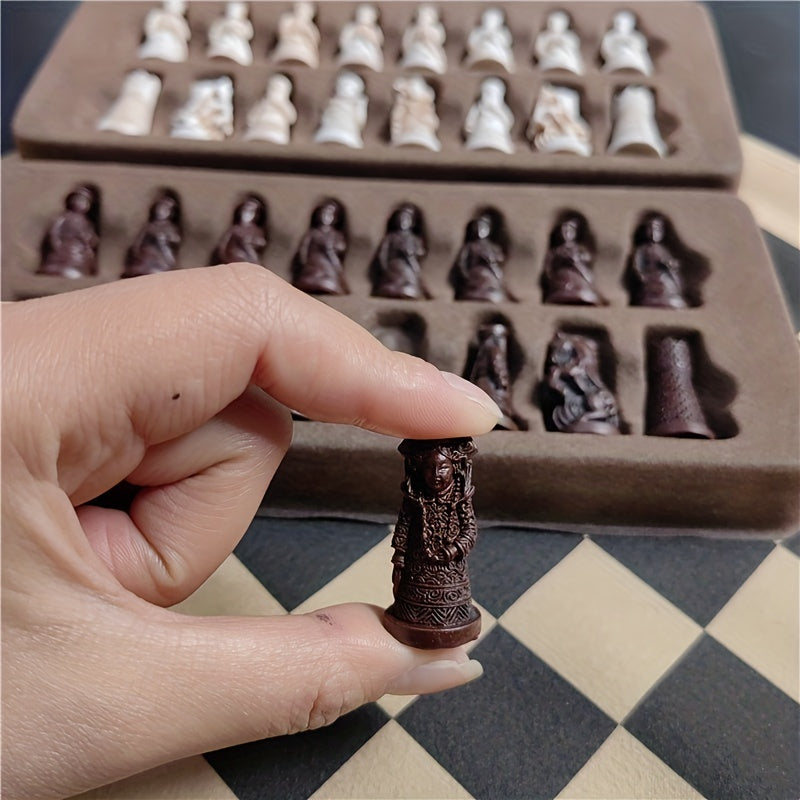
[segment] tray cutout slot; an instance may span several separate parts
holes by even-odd
[[[378,314],[375,325],[371,327],[370,332],[385,346],[391,350],[402,352],[427,360],[428,354],[427,324],[423,317],[417,313],[399,310],[389,310]]]

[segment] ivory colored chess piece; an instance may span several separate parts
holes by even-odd
[[[124,81],[119,95],[108,111],[98,123],[98,130],[115,132],[131,136],[145,136],[151,133],[154,114],[162,85],[159,77],[142,69],[138,69],[128,73]]]
[[[632,12],[624,10],[616,13],[613,18],[612,27],[605,33],[601,42],[600,53],[604,61],[603,71],[633,70],[649,76],[653,71],[653,65],[648,49],[648,43],[646,38],[640,31],[636,30],[636,18]]]
[[[544,84],[541,89],[526,133],[534,148],[549,153],[571,153],[587,157],[592,154],[591,133],[588,123],[580,116],[580,97],[577,90]]]
[[[438,74],[445,74],[447,65],[447,60],[443,45],[446,39],[446,32],[439,19],[439,13],[435,5],[423,4],[418,7],[415,20],[405,31],[402,38],[402,48],[403,56],[401,64],[404,68],[427,69]]]
[[[435,91],[421,76],[398,77],[393,84],[395,99],[390,118],[390,138],[393,146],[420,146],[437,152],[441,150],[441,144],[436,134],[439,126],[439,120],[435,108]]]
[[[543,71],[561,69],[580,75],[584,74],[584,67],[580,49],[580,40],[576,33],[570,29],[570,17],[565,11],[553,11],[548,16],[545,29],[537,35],[534,45],[534,50],[539,68]]]
[[[363,81],[357,74],[344,70],[337,78],[334,93],[322,114],[320,126],[314,137],[316,143],[338,143],[354,149],[360,149],[364,146],[362,132],[367,120],[368,99],[365,93],[365,86]]]
[[[297,61],[316,69],[319,65],[319,53],[320,33],[314,22],[316,8],[313,3],[299,0],[293,4],[292,10],[281,15],[278,24],[278,41],[271,58],[276,62]]]
[[[42,259],[37,274],[41,274],[74,279],[95,275],[97,271],[99,196],[97,189],[93,186],[84,184],[75,187],[64,200],[64,210],[50,225],[42,243]]]
[[[198,80],[192,84],[188,101],[174,116],[172,125],[171,136],[179,138],[220,141],[233,134],[233,85],[230,77],[222,76],[216,79]]]
[[[284,145],[289,143],[291,135],[291,129],[297,120],[297,112],[291,100],[292,84],[289,78],[281,74],[275,74],[269,79],[265,96],[254,104],[247,116],[247,128],[244,136],[245,140],[258,140],[271,142],[275,144]]]
[[[340,34],[338,62],[339,66],[363,66],[378,72],[383,70],[384,62],[383,51],[384,35],[378,24],[378,13],[375,7],[367,3],[356,6],[354,20],[343,27]]]
[[[498,78],[490,77],[483,80],[479,99],[471,107],[465,120],[466,146],[467,150],[492,149],[510,154],[514,152],[514,146],[510,134],[514,123],[514,116],[505,101],[506,85]]]
[[[139,58],[144,59],[153,58],[175,63],[187,61],[188,55],[188,43],[192,34],[185,16],[186,4],[183,0],[164,0],[162,8],[151,9],[145,18],[144,29],[145,38],[138,51]]]
[[[483,12],[480,23],[470,32],[467,42],[467,54],[464,62],[466,67],[493,67],[498,65],[511,74],[514,70],[514,59],[512,49],[512,35],[505,23],[505,16],[502,10],[492,6]]]
[[[229,59],[244,66],[252,64],[253,60],[253,55],[250,43],[254,35],[253,26],[248,16],[248,5],[244,2],[227,2],[224,15],[212,22],[208,33],[209,43],[207,53],[208,58],[220,57]]]
[[[608,149],[609,154],[621,153],[639,155],[663,157],[667,155],[668,149],[659,131],[655,117],[655,99],[652,91],[649,87],[632,85],[626,87],[614,98],[613,107],[614,126]]]

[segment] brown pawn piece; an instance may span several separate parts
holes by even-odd
[[[405,202],[393,212],[388,221],[386,234],[379,247],[373,266],[373,296],[401,299],[429,299],[431,295],[423,284],[420,261],[427,253],[423,230],[422,214],[417,206]]]
[[[347,249],[347,240],[345,232],[345,211],[341,203],[334,199],[328,199],[315,208],[312,214],[310,226],[302,240],[293,264],[293,285],[307,293],[340,295],[350,293],[344,274],[343,259]]]
[[[649,342],[648,362],[647,435],[687,438],[715,439],[715,435],[708,425],[693,384],[693,371],[691,349],[686,338],[675,336],[666,336]]]
[[[128,278],[174,270],[177,266],[177,255],[182,241],[180,200],[174,192],[168,189],[159,193],[150,208],[148,220],[142,228],[127,253],[124,270],[121,277]]]
[[[467,556],[476,542],[477,528],[472,502],[474,490],[471,484],[472,456],[477,450],[469,437],[437,440],[404,440],[398,449],[405,457],[404,495],[392,542],[394,550],[392,575],[394,602],[383,614],[383,624],[396,639],[410,646],[427,649],[455,647],[476,639],[481,629],[480,613],[472,602],[467,561]]]
[[[528,430],[528,421],[519,415],[514,408],[511,389],[511,380],[508,361],[508,329],[504,324],[496,323],[481,326],[478,331],[478,349],[468,379],[489,395],[497,404],[503,413],[503,417],[496,426],[497,429],[514,430]]]
[[[548,350],[544,402],[546,429],[569,433],[587,433],[601,435],[620,434],[620,423],[616,400],[603,381],[600,373],[598,345],[592,338],[558,331],[551,341]]]
[[[608,304],[593,286],[594,278],[592,267],[593,254],[586,243],[588,236],[588,226],[584,217],[574,212],[567,212],[550,235],[550,245],[545,261],[543,280],[545,293],[544,302],[551,304],[586,305],[595,306]]]
[[[487,210],[479,214],[468,223],[465,234],[465,239],[453,268],[452,276],[455,287],[455,300],[473,300],[493,302],[501,302],[514,299],[504,286],[503,266],[505,259],[505,252],[500,240],[500,220],[496,213]]]
[[[631,263],[630,277],[631,281],[631,305],[659,308],[680,309],[689,307],[684,295],[685,290],[680,260],[673,255],[666,243],[667,221],[662,215],[655,213],[647,216],[636,232],[634,238],[635,249]]]
[[[65,209],[51,224],[42,243],[42,259],[37,274],[42,274],[70,278],[78,278],[95,275],[97,270],[99,195],[95,187],[88,185],[79,185],[68,194],[64,202]]]
[[[236,208],[234,212],[232,224],[220,239],[212,258],[213,263],[218,264],[245,262],[260,264],[261,258],[268,242],[266,234],[267,213],[265,204],[262,198],[255,194],[248,194]]]

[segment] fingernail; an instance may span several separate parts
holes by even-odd
[[[440,660],[417,666],[406,673],[397,677],[387,688],[387,694],[408,695],[425,694],[440,691],[462,685],[475,680],[483,674],[483,668],[479,661],[473,660],[462,662],[451,660]]]
[[[452,387],[457,390],[470,400],[476,403],[491,415],[495,416],[498,420],[502,418],[502,412],[496,403],[482,390],[475,385],[455,374],[444,371],[439,372],[445,381]]]

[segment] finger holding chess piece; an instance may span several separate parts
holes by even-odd
[[[160,192],[150,208],[147,222],[141,229],[127,253],[124,270],[121,277],[128,278],[163,272],[176,269],[178,252],[182,242],[181,213],[180,201],[176,193],[168,189]]]
[[[99,243],[98,227],[99,209],[99,191],[93,186],[84,184],[75,187],[64,200],[64,211],[50,224],[42,243],[42,257],[37,274],[77,279],[97,275],[97,251]]]

